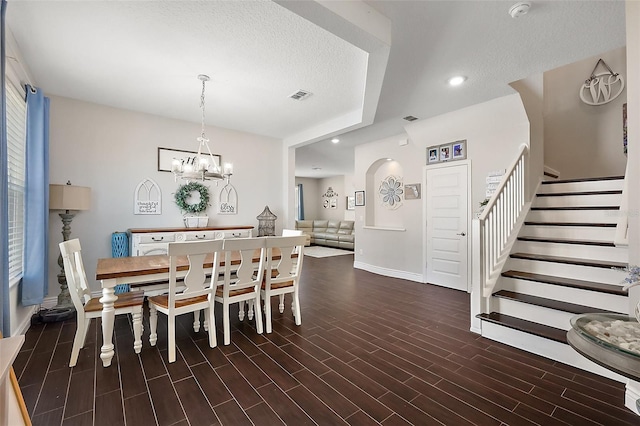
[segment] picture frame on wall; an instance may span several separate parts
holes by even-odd
[[[346,210],[355,210],[355,196],[347,196],[346,199]]]
[[[452,158],[452,147],[451,143],[446,145],[441,145],[439,149],[440,151],[440,160],[441,162],[448,161]]]
[[[355,191],[355,206],[365,206],[365,191]]]
[[[437,146],[435,147],[431,147],[427,148],[427,157],[428,161],[426,162],[429,164],[437,163],[439,160],[439,150]]]
[[[461,140],[454,142],[452,145],[452,159],[454,160],[458,160],[465,159],[467,155],[466,150],[466,140]]]
[[[414,184],[406,184],[404,188],[404,196],[405,200],[420,199],[421,197],[421,185],[420,183],[416,183]]]

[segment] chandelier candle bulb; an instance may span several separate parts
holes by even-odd
[[[231,163],[225,163],[224,166],[224,173],[225,175],[229,175],[233,174],[233,164]]]

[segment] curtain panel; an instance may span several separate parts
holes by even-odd
[[[24,272],[21,289],[21,301],[24,306],[41,304],[48,291],[48,255],[49,203],[49,99],[43,95],[42,89],[31,87],[27,85],[26,90],[27,107],[25,165],[26,173],[25,188],[25,233]]]
[[[297,219],[300,220],[304,220],[304,205],[303,188],[303,184],[298,184],[298,206]]]

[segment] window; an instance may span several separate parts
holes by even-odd
[[[8,158],[8,209],[9,249],[9,279],[10,285],[16,284],[23,275],[23,265],[25,202],[25,158],[26,136],[26,105],[24,91],[15,87],[9,80],[5,81],[7,93],[7,136],[8,144],[7,148]]]

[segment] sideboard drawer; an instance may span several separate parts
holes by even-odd
[[[180,233],[176,235],[176,241],[193,241],[208,240],[212,240],[216,239],[216,231],[198,231],[194,232],[190,232]]]
[[[239,238],[251,238],[251,229],[237,229],[235,230],[230,230],[216,231],[216,239],[220,239],[220,238],[224,239]]]
[[[175,233],[150,233],[148,234],[140,234],[135,236],[135,238],[139,244],[156,243],[167,243],[175,241]]]

